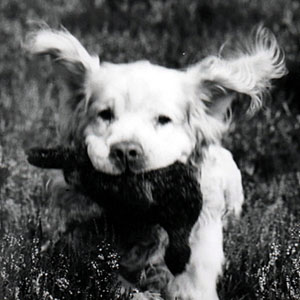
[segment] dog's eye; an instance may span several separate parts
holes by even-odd
[[[157,121],[159,125],[165,125],[173,121],[172,120],[170,117],[163,115],[159,115]]]
[[[102,119],[106,121],[112,121],[113,117],[114,119],[114,114],[112,110],[109,108],[103,110],[97,113],[99,114],[97,116]]]

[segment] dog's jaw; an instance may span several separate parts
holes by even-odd
[[[86,137],[85,141],[87,148],[87,152],[90,159],[95,169],[102,172],[109,174],[115,175],[119,175],[123,173],[128,171],[134,173],[140,173],[157,169],[163,168],[173,164],[177,161],[185,164],[189,161],[191,151],[188,149],[182,152],[178,155],[175,150],[172,154],[169,151],[167,155],[163,155],[163,151],[160,156],[161,157],[156,157],[145,159],[144,163],[139,166],[131,168],[121,168],[114,164],[110,157],[110,153],[109,148],[105,142],[100,137],[91,134]]]

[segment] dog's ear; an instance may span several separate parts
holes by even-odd
[[[249,96],[251,100],[249,110],[254,111],[261,106],[263,94],[270,88],[272,79],[280,78],[286,74],[286,70],[284,60],[284,56],[273,34],[267,29],[260,27],[255,33],[252,39],[245,48],[245,52],[232,53],[232,57],[226,59],[215,56],[209,57],[201,61],[197,64],[189,68],[187,72],[191,77],[196,86],[198,93],[198,97],[204,103],[208,113],[219,119],[223,118],[236,94],[244,94]]]
[[[25,41],[25,49],[29,52],[36,55],[50,55],[53,60],[61,65],[63,70],[65,71],[63,76],[72,92],[83,92],[86,81],[90,73],[92,73],[98,70],[100,66],[100,64],[98,56],[90,55],[78,40],[66,30],[54,30],[47,28],[35,31],[28,34]]]

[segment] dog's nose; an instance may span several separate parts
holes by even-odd
[[[110,156],[114,163],[116,163],[119,168],[124,169],[128,167],[130,168],[128,169],[134,170],[141,167],[142,164],[144,159],[144,153],[143,149],[141,145],[135,142],[131,141],[127,141],[125,142],[121,142],[113,144],[110,149]]]

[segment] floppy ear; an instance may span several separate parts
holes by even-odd
[[[48,29],[43,29],[29,33],[25,42],[25,49],[29,52],[38,55],[50,55],[54,61],[62,65],[62,68],[65,72],[63,77],[67,82],[72,92],[84,92],[86,81],[89,75],[99,69],[100,65],[98,56],[91,56],[77,39],[66,30],[54,30],[46,28]]]
[[[259,27],[255,34],[253,39],[248,44],[244,53],[240,51],[232,54],[231,58],[224,58],[213,56],[207,58],[187,70],[188,74],[192,77],[198,91],[198,99],[202,100],[206,105],[207,112],[213,116],[219,119],[223,118],[236,94],[244,94],[249,96],[251,100],[250,105],[250,111],[253,111],[261,106],[263,94],[270,88],[272,79],[280,78],[286,74],[286,70],[284,60],[284,56],[277,43],[276,39],[272,33],[265,28]]]

